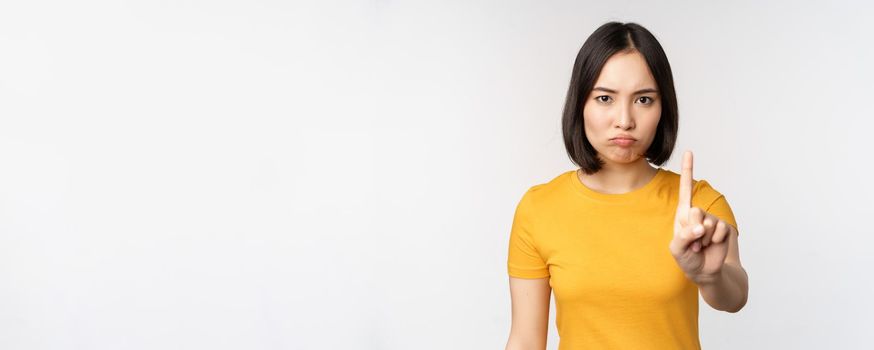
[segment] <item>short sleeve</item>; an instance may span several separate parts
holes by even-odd
[[[693,202],[697,202],[694,199],[701,198],[700,207],[707,212],[732,225],[739,232],[738,226],[732,210],[724,195],[720,193],[704,180],[700,180],[696,185],[696,190],[693,192]]]
[[[547,265],[539,253],[535,243],[533,239],[532,212],[529,189],[521,199],[516,208],[510,234],[507,265],[509,275],[513,277],[524,278],[542,278],[550,276]]]

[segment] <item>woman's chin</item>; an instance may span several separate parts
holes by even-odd
[[[631,151],[625,153],[617,154],[613,154],[607,157],[602,157],[605,161],[616,164],[629,164],[637,162],[641,159],[641,155],[638,154]]]

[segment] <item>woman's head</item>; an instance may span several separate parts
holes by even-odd
[[[597,172],[607,163],[629,163],[640,161],[641,157],[656,165],[661,165],[669,159],[675,144],[678,128],[678,110],[670,65],[660,44],[648,30],[637,24],[610,22],[599,27],[585,42],[579,52],[574,65],[562,120],[564,139],[569,158],[589,175]],[[621,135],[629,135],[634,141],[616,141],[611,139]]]

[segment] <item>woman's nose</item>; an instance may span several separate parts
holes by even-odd
[[[631,113],[630,107],[625,106],[619,112],[617,119],[615,122],[616,127],[627,130],[634,127],[634,122]]]

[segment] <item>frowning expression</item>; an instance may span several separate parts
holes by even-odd
[[[656,82],[643,56],[636,50],[618,52],[610,57],[602,68],[592,90],[586,99],[583,112],[585,135],[605,163],[632,163],[642,158],[653,141],[661,115],[661,101]]]

